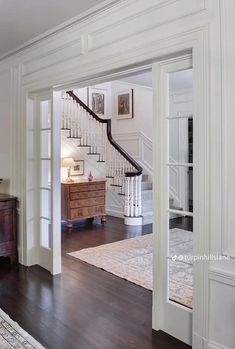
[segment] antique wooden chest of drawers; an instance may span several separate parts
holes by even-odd
[[[17,223],[16,206],[17,198],[4,194],[0,194],[0,257],[9,257],[12,263],[17,262]]]
[[[66,220],[68,223],[68,227],[72,227],[72,221],[89,218],[100,217],[102,221],[105,221],[105,190],[106,180],[95,180],[91,182],[87,181],[77,182],[68,183],[64,181],[61,185],[61,206],[62,220]]]

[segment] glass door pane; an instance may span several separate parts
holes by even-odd
[[[193,217],[189,216],[180,216],[175,214],[169,213],[169,255],[168,262],[169,292],[168,296],[169,300],[178,303],[192,309],[193,301]]]
[[[51,100],[45,100],[40,102],[40,123],[39,134],[40,166],[40,193],[39,197],[40,203],[40,245],[48,249],[51,249],[52,234],[51,229],[51,213],[52,209],[51,204],[51,127]]]
[[[193,161],[193,124],[193,118],[192,97],[193,93],[192,78],[192,60],[190,54],[154,64],[153,69],[154,81],[153,79],[154,106],[155,116],[154,120],[155,142],[154,153],[156,173],[154,187],[155,212],[154,225],[154,234],[155,242],[154,247],[155,269],[153,275],[153,328],[157,330],[161,329],[188,344],[192,345],[192,316],[193,294],[193,266],[191,262],[192,258],[187,256],[192,255],[193,237],[193,215],[192,178],[194,166]],[[191,176],[189,181],[189,172]]]
[[[175,72],[170,72],[168,75],[169,83],[168,88],[169,102],[167,119],[168,145],[167,173],[168,181],[168,208],[167,212],[168,216],[168,254],[167,258],[168,280],[168,299],[189,308],[193,307],[193,125],[192,102],[192,69],[188,69]]]

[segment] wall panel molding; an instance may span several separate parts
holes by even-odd
[[[196,2],[193,0],[170,0],[159,2],[153,6],[151,6],[151,2],[148,2],[148,8],[141,11],[132,16],[132,24],[130,27],[129,18],[127,17],[99,28],[94,31],[89,33],[88,44],[88,50],[92,51],[104,46],[106,46],[111,43],[120,41],[124,38],[129,38],[136,34],[141,33],[152,28],[156,28],[170,23],[187,16],[190,16],[206,9],[205,0],[197,0]]]
[[[56,47],[52,49],[48,49],[44,54],[41,53],[27,61],[23,65],[23,75],[25,76],[27,75],[55,65],[56,64],[58,65],[68,60],[77,58],[83,54],[83,47],[81,38],[77,38],[72,41],[67,42],[66,44],[62,45],[61,44]]]
[[[225,283],[223,284],[229,285],[235,287],[235,273],[229,272],[216,268],[210,268],[209,273],[209,279],[219,283]]]
[[[221,37],[222,67],[223,65],[222,74],[222,112],[223,116],[222,133],[222,152],[223,156],[222,175],[223,194],[222,197],[222,229],[223,233],[221,237],[222,251],[222,255],[227,255],[234,259],[235,259],[235,238],[234,231],[235,223],[234,210],[231,205],[234,199],[235,191],[234,181],[233,180],[235,172],[235,168],[232,159],[234,159],[234,154],[233,150],[229,144],[235,138],[232,130],[235,126],[233,115],[233,111],[235,106],[233,93],[235,86],[235,71],[234,62],[235,50],[234,45],[230,45],[233,39],[233,34],[235,30],[235,25],[234,21],[235,15],[235,2],[231,0],[225,1],[227,2],[221,1]]]
[[[209,342],[208,347],[208,349],[232,349],[228,347],[226,346],[222,346],[224,345],[214,342]]]
[[[133,150],[135,151],[130,154],[143,166],[145,172],[152,178],[152,150],[153,152],[152,145],[152,140],[143,133],[144,132],[138,131],[132,131],[134,132],[113,133],[113,135],[115,139],[120,145],[128,150],[132,149],[131,145],[134,146]]]

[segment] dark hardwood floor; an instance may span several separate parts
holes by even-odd
[[[67,255],[68,252],[74,251],[84,248],[129,238],[138,235],[150,233],[152,229],[151,224],[142,228],[124,226],[122,219],[108,217],[107,223],[103,225],[96,222],[92,225],[78,224],[69,235],[66,230],[62,229],[62,263],[63,271],[61,275],[53,277],[46,271],[37,266],[27,268],[19,265],[11,266],[2,262],[0,266],[0,307],[23,328],[48,349],[126,349],[130,348],[143,349],[182,349],[190,347],[162,332],[151,331],[152,292],[85,263]],[[177,220],[171,227],[175,226],[187,229],[188,223]]]

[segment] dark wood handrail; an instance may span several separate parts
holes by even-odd
[[[107,136],[109,141],[118,152],[136,169],[136,172],[127,172],[124,174],[128,177],[133,177],[141,175],[143,171],[142,167],[120,146],[117,142],[113,139],[111,131],[111,119],[103,119],[101,118],[93,111],[82,101],[72,92],[74,91],[67,91],[66,93],[71,97],[82,107],[96,120],[101,123],[106,124],[107,124]]]

